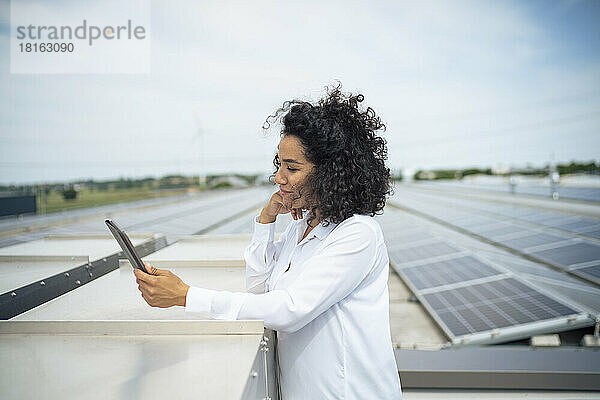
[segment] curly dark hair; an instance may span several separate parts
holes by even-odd
[[[343,93],[339,82],[334,88],[326,88],[326,95],[315,104],[306,101],[294,100],[284,102],[282,107],[266,119],[262,129],[266,130],[275,122],[280,121],[283,125],[279,136],[292,135],[298,138],[304,147],[305,157],[316,166],[307,179],[311,202],[311,214],[307,219],[309,223],[317,216],[316,211],[324,222],[340,223],[354,214],[381,214],[386,202],[386,196],[392,193],[390,171],[385,164],[387,157],[386,141],[375,133],[380,130],[385,131],[385,126],[371,107],[361,110],[358,105],[365,99],[362,94],[355,95]],[[273,179],[281,165],[277,153],[273,161],[275,171],[271,178]]]

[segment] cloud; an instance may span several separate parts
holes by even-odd
[[[600,97],[599,55],[579,54],[556,38],[559,34],[585,35],[571,30],[569,20],[557,27],[532,5],[515,2],[315,2],[156,2],[152,2],[152,72],[147,75],[10,75],[6,56],[0,62],[0,130],[0,182],[63,180],[75,178],[228,171],[250,172],[269,171],[277,139],[276,134],[264,139],[260,128],[265,117],[289,97],[318,98],[324,86],[340,78],[346,90],[361,91],[387,124],[391,167],[431,167],[544,162],[552,151],[558,160],[592,157],[600,118],[593,117],[536,130],[523,128],[554,119],[580,115],[598,109]],[[79,3],[78,8],[94,11],[94,18],[103,19],[101,3]],[[0,34],[0,52],[8,54],[8,38]],[[75,14],[81,11],[64,1],[63,10]],[[8,20],[6,2],[0,8],[3,22]]]

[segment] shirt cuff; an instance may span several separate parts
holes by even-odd
[[[256,215],[254,219],[254,231],[252,241],[269,242],[274,242],[275,226],[275,222],[267,224],[263,224],[259,222],[260,215]]]
[[[186,302],[185,311],[188,312],[203,313],[209,316],[211,316],[212,302],[215,292],[216,291],[207,289],[194,287],[190,286],[187,293],[186,298]]]

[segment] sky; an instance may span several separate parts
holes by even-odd
[[[277,128],[265,133],[260,129],[266,117],[288,99],[316,100],[338,79],[346,92],[360,93],[387,125],[388,164],[393,170],[544,165],[549,162],[600,161],[600,1],[327,1],[280,2],[258,1],[151,1],[150,72],[139,74],[10,74],[10,1],[0,2],[0,184],[59,182],[81,179],[131,178],[172,174],[269,173],[279,137]],[[101,1],[31,1],[41,13],[76,16],[91,12],[96,19],[103,19]]]

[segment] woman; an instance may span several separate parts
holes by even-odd
[[[343,94],[338,85],[316,104],[296,100],[288,102],[266,121],[267,128],[272,120],[281,120],[283,127],[274,165],[277,169],[274,178],[279,187],[255,218],[253,237],[245,252],[247,293],[234,293],[190,287],[169,271],[152,269],[154,276],[135,271],[140,290],[148,304],[159,307],[185,306],[186,311],[205,313],[216,319],[260,319],[267,327],[278,331],[278,352],[281,375],[281,391],[284,399],[401,399],[401,389],[390,336],[388,286],[389,261],[381,229],[373,216],[382,211],[390,188],[390,173],[384,162],[387,157],[385,141],[375,134],[384,126],[371,108],[362,111],[358,105],[364,97]],[[294,220],[275,243],[274,224],[278,215],[290,213]]]

